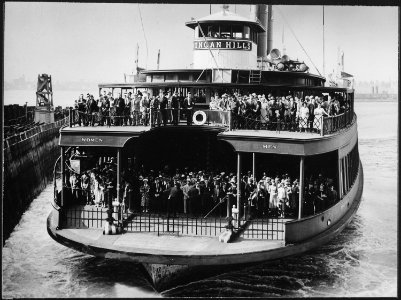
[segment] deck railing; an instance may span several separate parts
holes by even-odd
[[[29,138],[41,132],[44,132],[51,129],[55,128],[59,128],[69,123],[69,118],[67,117],[63,119],[55,122],[34,127],[33,128],[9,137],[4,140],[4,148],[10,147],[11,146],[19,142]]]
[[[235,114],[231,111],[213,110],[197,109],[199,110],[177,109],[149,109],[143,112],[135,111],[128,115],[113,115],[98,113],[98,112],[90,114],[76,109],[70,109],[70,125],[89,126],[144,126],[157,127],[169,125],[198,125],[221,126],[231,130],[239,130],[243,129],[277,131],[275,132],[288,131],[300,132],[303,131],[324,135],[333,133],[347,127],[352,123],[354,114],[352,110],[346,112],[335,116],[326,116],[314,117],[313,119],[300,117],[292,118],[288,117],[272,118],[261,116],[256,117],[250,114],[244,115]]]

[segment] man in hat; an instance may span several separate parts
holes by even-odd
[[[85,110],[86,112],[86,104],[85,100],[83,96],[83,94],[80,94],[78,101],[77,100],[75,108],[77,109],[78,117],[78,123],[80,127],[81,125],[82,122],[84,126],[85,124],[86,126]]]

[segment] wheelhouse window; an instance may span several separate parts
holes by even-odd
[[[220,36],[221,38],[225,38],[227,39],[231,38],[231,26],[229,25],[221,25],[220,28]]]
[[[220,29],[218,25],[209,25],[208,27],[208,31],[206,32],[208,32],[207,36],[210,37],[214,38],[218,38],[220,37],[220,33],[219,29]]]
[[[251,30],[251,40],[255,43],[257,43],[257,32],[256,32],[253,30]]]
[[[239,25],[233,25],[232,28],[232,37],[235,39],[243,39],[244,35],[244,34],[243,30],[244,32],[243,26]]]
[[[250,38],[250,27],[248,26],[244,26],[243,36],[244,38],[249,40]]]

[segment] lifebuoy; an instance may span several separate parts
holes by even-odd
[[[201,125],[205,124],[206,120],[207,116],[206,118],[206,113],[203,111],[196,111],[193,115],[193,121],[195,125]],[[200,115],[202,116],[202,118],[199,122],[197,119],[197,116]]]

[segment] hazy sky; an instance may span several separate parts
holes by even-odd
[[[124,78],[123,73],[132,73],[136,52],[136,44],[139,43],[139,65],[151,69],[156,68],[157,50],[161,50],[160,68],[187,68],[192,62],[193,30],[183,25],[192,18],[199,18],[209,14],[209,4],[115,4],[93,3],[14,3],[6,2],[5,7],[4,60],[4,74],[7,81],[25,74],[26,79],[35,82],[39,73],[51,74],[54,81],[75,81],[80,80],[100,82],[122,82]],[[329,6],[325,6],[325,41],[326,73],[334,69],[337,61],[337,50],[339,46],[345,52],[345,71],[354,75],[356,80],[398,80],[398,7]],[[323,72],[322,6],[273,6],[273,47],[282,50],[282,36],[284,27],[284,39],[287,55],[305,61],[310,67],[313,73],[317,73],[281,16],[280,12],[284,15],[299,40],[319,70]],[[230,11],[249,17],[251,5],[230,5]],[[212,14],[221,10],[221,5],[212,5]],[[142,28],[139,10],[141,10],[144,32]],[[148,52],[146,48],[145,34],[147,42]]]

